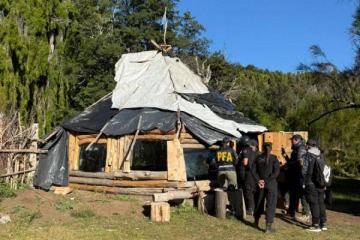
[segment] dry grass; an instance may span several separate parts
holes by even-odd
[[[56,210],[57,204],[68,201],[62,197],[55,196],[51,193],[37,195],[46,196],[35,202],[36,209],[30,209],[30,205],[22,205],[13,205],[12,210],[0,204],[0,208],[9,212],[13,211],[14,221],[5,225],[0,225],[0,239],[128,239],[202,239],[226,240],[231,239],[329,239],[359,239],[360,217],[337,211],[328,211],[329,225],[329,231],[318,233],[307,233],[301,225],[288,223],[287,219],[278,215],[275,221],[276,234],[269,236],[251,226],[251,222],[241,222],[231,217],[225,220],[221,220],[211,216],[199,214],[196,210],[188,206],[172,209],[171,221],[167,223],[154,223],[141,213],[141,204],[130,198],[125,197],[118,199],[103,194],[89,193],[83,195],[78,192],[68,198],[75,198],[74,208],[84,206],[97,215],[86,218],[76,218],[71,216],[72,208],[66,208],[62,211]],[[351,192],[349,201],[358,204],[358,195],[353,196],[352,192],[357,189],[346,189],[342,188],[344,192],[335,194],[335,203],[339,200],[346,198],[346,191]],[[55,210],[50,214],[67,214],[67,221],[61,221],[55,218],[50,221],[41,220],[49,217],[50,211],[44,212],[46,206]],[[109,211],[106,216],[100,212],[117,207],[114,211]],[[28,216],[26,222],[15,216]],[[264,229],[264,218],[260,226]],[[353,186],[357,186],[358,182],[354,182]],[[29,198],[28,191],[25,197]]]

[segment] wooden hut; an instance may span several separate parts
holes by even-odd
[[[221,140],[226,136],[235,141],[244,133],[262,133],[267,129],[236,110],[235,106],[218,93],[210,90],[199,76],[195,74],[178,59],[157,51],[149,51],[138,53],[124,54],[115,67],[117,84],[114,91],[79,114],[62,122],[55,130],[54,139],[42,148],[50,150],[41,156],[46,160],[41,161],[36,174],[35,185],[47,189],[52,185],[69,186],[78,189],[116,193],[150,195],[154,197],[154,201],[166,201],[179,198],[189,198],[197,192],[210,190],[213,183],[208,178],[207,160],[211,159]]]

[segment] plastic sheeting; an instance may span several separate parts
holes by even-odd
[[[119,112],[119,110],[110,108],[112,104],[111,97],[112,95],[110,94],[88,108],[79,114],[63,121],[61,124],[64,128],[77,132],[90,133],[99,133],[100,131],[105,125],[113,116]]]
[[[113,92],[112,99],[113,103],[112,107],[120,110],[124,109],[145,108],[156,108],[175,112],[179,109],[184,112],[197,118],[218,130],[239,138],[241,136],[240,131],[245,132],[261,132],[266,131],[265,127],[255,123],[239,123],[229,119],[225,119],[216,114],[205,104],[194,101],[189,101],[178,94],[205,94],[209,93],[207,86],[203,83],[200,77],[195,74],[177,58],[173,58],[156,51],[149,51],[137,53],[124,54],[116,64],[116,73],[115,80],[117,84]],[[222,101],[221,105],[225,104],[229,106],[225,99],[217,98]]]
[[[48,150],[48,154],[40,154],[39,158],[39,162],[34,179],[34,186],[40,187],[40,188],[48,190],[52,185],[67,186],[69,181],[68,168],[68,134],[62,127],[58,126],[52,131],[57,131],[56,135],[48,142],[40,148],[44,150]],[[45,138],[50,135],[49,134],[45,136]]]
[[[142,108],[144,109],[124,109],[122,110],[110,120],[103,132],[105,135],[112,136],[117,136],[130,134],[134,133],[137,129],[138,123],[141,114],[142,120],[140,128],[140,131],[144,133],[145,132],[150,131],[154,129],[158,129],[163,132],[167,132],[175,128],[177,120],[176,113],[168,111],[163,111],[156,109]]]

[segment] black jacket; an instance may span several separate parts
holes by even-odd
[[[234,150],[232,148],[228,147],[223,149],[223,148],[218,150],[216,153],[215,159],[218,165],[218,170],[221,171],[235,171],[235,165],[239,164],[238,163],[238,156]]]
[[[255,161],[255,165],[252,169],[252,174],[256,182],[259,182],[259,180],[264,180],[265,182],[265,188],[275,188],[277,187],[277,183],[276,179],[280,171],[280,165],[278,160],[276,156],[274,155],[270,155],[268,163],[266,165],[266,158],[263,154],[258,156],[257,157]]]

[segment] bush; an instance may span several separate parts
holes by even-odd
[[[16,196],[16,191],[10,188],[10,185],[6,183],[0,182],[0,199],[5,198],[17,197]]]

